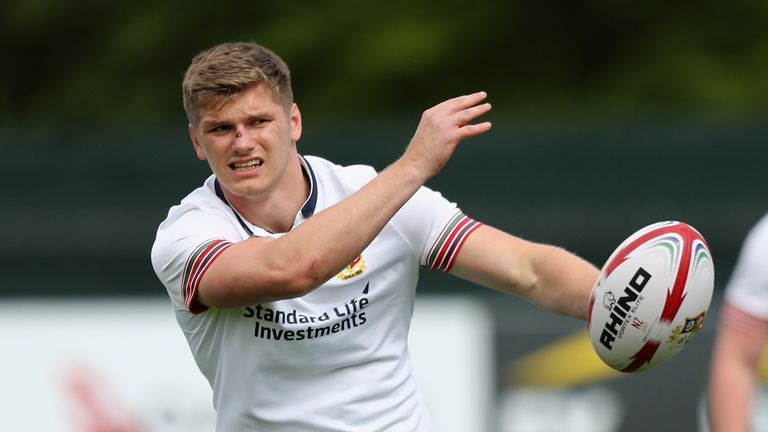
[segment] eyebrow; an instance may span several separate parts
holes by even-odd
[[[201,119],[199,123],[202,128],[209,128],[209,127],[232,123],[234,121],[230,119],[210,118],[205,119]],[[259,118],[272,117],[273,115],[270,110],[261,109],[251,113],[246,113],[245,118],[250,119]]]
[[[229,122],[225,120],[220,120],[211,119],[207,120],[201,120],[199,124],[201,129],[205,130],[225,124],[229,123]]]

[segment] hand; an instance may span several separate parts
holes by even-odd
[[[470,95],[466,95],[447,100],[425,111],[413,137],[401,160],[414,165],[420,174],[425,176],[425,181],[438,173],[445,165],[450,158],[459,142],[466,138],[482,134],[491,129],[491,122],[484,122],[476,124],[469,123],[491,110],[491,103],[482,103],[487,97],[486,92],[478,92]]]

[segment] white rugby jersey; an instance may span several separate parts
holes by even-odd
[[[768,215],[766,215],[751,229],[744,242],[738,259],[725,291],[724,303],[721,312],[721,319],[729,325],[768,337]]]
[[[198,280],[219,254],[233,243],[255,236],[276,238],[283,234],[272,234],[240,217],[217,193],[218,185],[214,175],[170,210],[167,219],[161,223],[152,251],[153,268],[169,293],[179,325],[187,339],[197,365],[212,386],[218,431],[430,431],[431,422],[412,374],[407,342],[419,267],[449,271],[465,238],[480,225],[436,192],[423,186],[400,210],[362,254],[336,276],[304,297],[229,309],[206,308],[194,301]],[[344,199],[375,177],[375,169],[365,166],[342,167],[316,157],[300,158],[311,183],[311,193],[295,220],[294,228],[316,213]]]

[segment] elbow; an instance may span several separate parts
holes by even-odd
[[[273,295],[275,300],[291,299],[301,297],[313,291],[319,284],[313,283],[312,279],[296,274],[296,272],[278,272],[273,273],[268,279],[268,285],[272,287]]]
[[[576,305],[568,304],[568,300],[561,295],[561,287],[557,286],[552,286],[548,281],[543,279],[534,270],[520,272],[514,276],[513,283],[507,291],[523,298],[532,304],[546,311],[558,314],[567,315],[571,315],[568,311]]]
[[[321,270],[321,263],[316,259],[306,259],[283,266],[274,269],[271,279],[271,286],[280,287],[280,291],[279,296],[286,299],[301,297],[310,293],[329,279],[332,275],[325,274]]]
[[[531,301],[536,297],[539,290],[540,281],[538,276],[531,268],[522,269],[518,268],[510,274],[502,291],[513,294]]]

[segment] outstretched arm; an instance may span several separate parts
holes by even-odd
[[[490,110],[490,104],[484,102],[487,94],[481,92],[447,100],[424,112],[415,134],[403,155],[369,183],[348,198],[315,215],[279,239],[250,239],[233,245],[223,252],[204,275],[198,288],[198,301],[207,306],[232,307],[301,296],[311,291],[335,275],[364,250],[393,216],[427,180],[438,173],[448,161],[457,146],[463,139],[484,133],[492,127],[489,122],[469,123]]]
[[[517,295],[548,311],[581,319],[586,319],[589,296],[599,276],[599,270],[587,261],[559,247],[527,241],[489,226],[482,226],[469,236],[458,255],[451,273],[478,284],[504,292]]]

